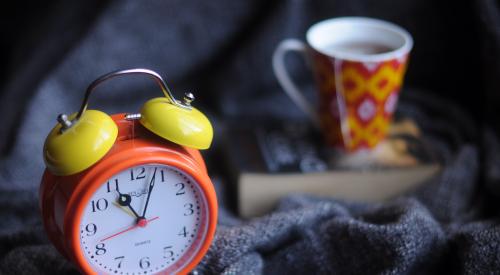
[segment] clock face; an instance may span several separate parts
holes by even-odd
[[[187,265],[199,250],[206,235],[208,215],[206,201],[204,196],[194,179],[187,174],[173,167],[159,164],[149,164],[134,167],[120,172],[102,184],[92,196],[85,208],[80,223],[80,242],[82,251],[88,263],[100,274],[148,274],[160,272],[175,273]]]

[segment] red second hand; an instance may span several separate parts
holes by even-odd
[[[139,224],[136,224],[124,230],[107,237],[99,241],[102,242],[103,242],[107,240],[122,234],[126,232],[130,231],[140,226]],[[155,220],[159,218],[158,216],[153,218],[147,220],[148,223]]]

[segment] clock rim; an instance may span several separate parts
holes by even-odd
[[[104,159],[90,168],[86,174],[77,185],[69,201],[64,217],[64,233],[66,237],[68,250],[76,264],[87,274],[97,274],[92,268],[85,258],[80,241],[80,224],[85,207],[92,196],[101,185],[112,176],[122,171],[135,166],[150,164],[168,165],[178,169],[192,177],[198,185],[206,200],[207,214],[207,226],[204,241],[203,239],[198,251],[178,274],[183,274],[187,273],[196,267],[208,250],[213,239],[215,231],[217,218],[217,202],[214,188],[210,179],[202,169],[190,158],[184,155],[177,153],[161,150],[156,152],[142,148],[133,148],[132,151],[128,151],[117,154],[108,159]],[[137,156],[138,153],[143,155]]]

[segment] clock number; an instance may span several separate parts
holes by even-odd
[[[134,175],[134,170],[133,167],[130,171],[131,181],[139,179],[144,179],[145,177],[145,167],[140,167],[140,170],[137,176],[135,178]]]
[[[106,210],[108,206],[108,202],[105,198],[102,198],[95,201],[94,200],[91,202],[92,206],[92,212],[96,212],[96,210],[102,211]]]
[[[144,257],[140,259],[139,265],[142,269],[146,269],[150,267],[150,261],[149,257]]]
[[[115,179],[115,187],[113,190],[110,183],[110,181],[107,182],[107,193],[110,193],[112,191],[118,190],[118,179]]]
[[[114,260],[118,260],[118,263],[117,268],[121,268],[122,263],[124,258],[124,256],[118,256],[120,257],[115,257]]]
[[[87,236],[90,236],[95,235],[95,234],[97,230],[97,226],[93,223],[90,223],[86,225],[85,229],[87,232]]]
[[[165,181],[164,170],[159,171],[161,172],[161,181],[164,182]]]
[[[174,254],[173,249],[172,251],[173,246],[167,246],[163,248],[164,254],[166,254],[162,257],[166,259],[168,258],[171,258]]]
[[[180,231],[178,235],[179,236],[187,237],[188,232],[187,231],[185,225],[182,230],[181,229],[181,233]]]
[[[95,254],[99,256],[105,254],[106,252],[105,245],[104,243],[100,243],[96,245],[96,250]]]
[[[185,184],[183,183],[177,183],[175,184],[176,188],[178,186],[180,186],[179,190],[176,193],[176,195],[181,195],[185,194],[184,188],[185,190]]]
[[[183,214],[185,215],[183,216],[189,216],[193,214],[194,212],[194,208],[193,210],[194,205],[191,203],[185,203],[184,206],[186,208],[187,212]]]

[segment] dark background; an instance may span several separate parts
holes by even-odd
[[[270,273],[364,274],[368,272],[399,274],[459,273],[482,274],[500,271],[500,233],[498,220],[500,196],[500,143],[498,138],[500,95],[500,5],[496,0],[445,1],[423,0],[350,0],[320,1],[315,0],[245,1],[220,0],[116,1],[11,1],[0,9],[1,31],[0,106],[2,126],[0,132],[0,274],[75,274],[77,270],[50,245],[43,230],[38,209],[37,192],[43,169],[42,146],[59,113],[77,112],[87,85],[102,74],[122,68],[143,67],[153,69],[163,75],[177,97],[190,90],[198,97],[194,105],[206,113],[213,123],[216,134],[208,164],[218,192],[220,207],[217,233],[211,248],[198,268],[200,274],[239,273]],[[301,38],[312,23],[335,16],[368,16],[387,20],[403,26],[413,35],[414,45],[398,112],[416,119],[425,136],[444,160],[442,172],[411,194],[381,204],[365,204],[305,196],[292,196],[282,199],[274,212],[256,219],[242,220],[227,208],[222,184],[217,174],[220,162],[216,153],[222,139],[218,136],[227,121],[236,120],[241,124],[262,118],[305,118],[299,110],[281,90],[271,70],[271,56],[278,43],[285,38]],[[160,95],[158,88],[150,81],[140,77],[131,77],[104,84],[93,94],[89,108],[101,109],[110,114],[121,112],[136,112],[147,99]],[[313,90],[310,74],[299,57],[290,57],[288,61],[291,72],[311,95]]]
[[[2,31],[1,53],[3,62],[0,80],[0,107],[3,119],[0,142],[4,158],[11,153],[19,127],[25,119],[26,109],[31,99],[38,91],[39,85],[84,41],[113,42],[125,49],[120,52],[112,52],[118,46],[106,45],[93,45],[101,48],[98,54],[106,56],[104,61],[97,56],[78,66],[94,68],[93,73],[66,92],[81,94],[86,84],[102,73],[119,68],[148,64],[163,74],[174,88],[195,90],[200,102],[222,117],[252,112],[250,105],[240,103],[285,100],[271,71],[270,57],[275,46],[282,38],[293,37],[303,38],[306,30],[313,23],[329,17],[350,15],[376,17],[397,23],[407,29],[414,37],[415,43],[406,79],[406,86],[422,88],[459,103],[479,121],[496,122],[499,99],[499,58],[500,20],[498,16],[498,2],[492,0],[450,1],[411,0],[399,1],[237,1],[167,1],[163,4],[153,1],[135,5],[128,2],[123,9],[109,1],[85,1],[71,2],[54,0],[39,2],[13,2],[1,9]],[[102,17],[115,19],[119,29],[102,29]],[[291,57],[294,70],[301,76],[304,70],[299,62]],[[271,94],[279,94],[277,99],[267,99]],[[97,31],[105,38],[92,36]],[[113,67],[105,62],[114,59]],[[272,114],[277,110],[266,110]]]

